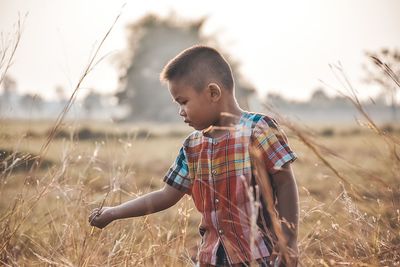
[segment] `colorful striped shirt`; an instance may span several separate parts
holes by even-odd
[[[215,265],[218,246],[222,245],[231,264],[249,262],[269,256],[272,250],[260,223],[255,227],[253,218],[254,210],[249,189],[254,185],[254,175],[249,148],[253,145],[262,151],[262,157],[269,175],[278,171],[285,163],[294,161],[296,156],[289,146],[286,136],[275,120],[262,114],[243,112],[239,122],[222,136],[214,138],[207,137],[201,131],[195,131],[186,138],[175,161],[164,178],[165,182],[175,188],[192,196],[195,206],[202,215],[202,220],[199,228],[202,240],[199,250],[199,261],[202,263]],[[260,207],[259,216],[265,216],[266,209]]]

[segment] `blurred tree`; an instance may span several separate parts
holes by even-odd
[[[66,93],[64,87],[60,85],[58,85],[55,87],[56,97],[57,95],[57,100],[61,103],[65,103],[65,102],[67,99]]]
[[[9,93],[13,91],[16,91],[17,87],[17,83],[10,75],[6,75],[3,80],[2,84],[1,84],[3,88],[3,94],[5,94]]]
[[[326,93],[323,88],[319,87],[315,89],[311,95],[311,100],[314,101],[326,100],[329,99],[328,95]]]
[[[384,93],[383,91],[381,92],[376,96],[374,100],[373,100],[376,105],[385,106],[387,104],[385,91]]]
[[[102,102],[102,97],[100,93],[96,92],[93,90],[91,90],[88,95],[84,98],[83,102],[83,106],[87,113],[88,117],[92,117],[93,113],[93,111],[97,109],[101,109],[103,107]]]
[[[158,17],[154,15],[147,15],[140,20],[128,26],[128,51],[118,57],[117,61],[120,63],[120,88],[117,93],[118,103],[129,107],[129,112],[127,116],[124,120],[159,121],[167,122],[180,120],[177,110],[177,106],[172,102],[168,90],[159,82],[159,75],[163,67],[168,61],[182,50],[196,44],[203,43],[211,43],[211,39],[204,37],[201,33],[201,28],[206,19],[200,19],[196,21],[183,21],[178,19],[172,15],[168,18],[164,19]],[[251,85],[244,83],[242,78],[236,71],[238,68],[238,63],[227,57],[231,64],[236,80],[236,95],[243,108],[248,108],[246,98],[255,91]],[[215,45],[220,51],[224,52]]]
[[[331,100],[330,98],[322,87],[317,87],[313,92],[311,95],[310,100],[309,102],[313,104],[321,105],[325,105]]]
[[[4,112],[2,111],[6,109],[6,107],[10,107],[12,106],[11,99],[12,95],[16,93],[17,89],[17,84],[16,80],[9,75],[5,75],[0,85],[1,85],[2,89],[2,93],[0,96],[0,112]]]
[[[37,113],[41,111],[43,107],[44,101],[44,100],[40,95],[27,93],[28,94],[24,94],[20,99],[20,106],[28,112],[29,115],[32,112]]]
[[[279,106],[284,105],[288,102],[287,101],[280,93],[276,92],[269,92],[266,96],[265,100],[266,100],[265,102],[270,105],[275,106]]]
[[[363,65],[363,67],[366,73],[365,82],[379,85],[388,98],[391,106],[392,114],[392,118],[395,122],[397,118],[397,103],[396,98],[397,90],[400,86],[400,51],[397,49],[391,49],[383,48],[379,51],[375,52],[366,52],[366,56],[368,57],[369,61],[368,63]]]

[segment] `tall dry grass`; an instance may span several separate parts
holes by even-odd
[[[1,150],[0,194],[3,198],[0,209],[0,264],[4,266],[45,266],[49,265],[64,266],[161,266],[166,264],[171,266],[188,265],[191,260],[185,248],[189,209],[186,200],[180,204],[176,218],[172,223],[164,226],[154,224],[146,217],[132,223],[127,221],[124,228],[119,225],[109,227],[110,231],[93,231],[87,221],[87,214],[98,202],[119,203],[125,198],[131,198],[136,195],[126,191],[119,186],[133,171],[122,162],[112,164],[106,172],[99,167],[98,153],[100,148],[98,143],[91,154],[84,159],[79,155],[74,155],[78,145],[73,139],[66,140],[60,153],[60,163],[50,168],[41,168],[56,135],[63,126],[65,116],[73,103],[83,81],[91,71],[102,59],[96,61],[96,57],[120,15],[119,14],[101,41],[82,74],[69,100],[50,130],[33,161],[26,172],[20,173],[14,167],[32,157],[30,153],[18,152],[18,145],[14,146],[13,153],[9,154]],[[5,62],[1,83],[10,66],[21,36],[17,30],[16,39],[10,55],[4,52],[10,58],[2,57],[1,63]],[[108,200],[98,194],[107,189]],[[129,148],[129,142],[122,144],[125,150]],[[123,229],[132,228],[136,230],[129,232]],[[106,184],[97,181],[108,181]]]
[[[159,214],[157,218],[150,216],[113,223],[104,230],[92,230],[87,221],[88,211],[101,204],[114,205],[154,189],[153,182],[139,180],[137,176],[148,171],[135,169],[130,162],[134,161],[129,152],[135,140],[128,137],[114,142],[110,140],[96,143],[90,149],[80,150],[82,144],[73,139],[64,139],[58,152],[59,162],[51,167],[43,168],[43,162],[58,131],[81,83],[93,66],[93,59],[79,81],[68,103],[38,151],[37,157],[27,172],[21,172],[15,167],[31,158],[30,154],[19,151],[20,138],[15,139],[14,153],[0,158],[0,197],[0,265],[8,266],[192,266],[197,243],[196,238],[197,217],[190,199],[184,198],[173,211]],[[369,154],[363,157],[372,157],[374,166],[367,166],[319,142],[316,135],[275,113],[280,122],[289,130],[289,134],[305,147],[326,170],[330,179],[335,179],[336,191],[323,186],[324,181],[332,187],[332,182],[317,180],[322,184],[318,190],[311,191],[312,184],[302,184],[299,245],[299,262],[301,266],[400,266],[400,247],[399,140],[395,135],[382,130],[365,112],[346,76],[339,76],[351,93],[347,96],[364,117],[360,127],[368,128],[386,146],[376,149],[370,140]],[[285,255],[285,239],[281,237],[277,250]],[[265,195],[269,195],[270,184],[258,189]],[[107,157],[99,156],[109,141],[111,148],[105,152]],[[275,230],[280,239],[280,223],[275,220]],[[393,76],[388,69],[388,73],[398,85],[398,77]],[[260,199],[253,199],[256,211]],[[339,75],[344,74],[340,66],[336,66]],[[310,181],[317,182],[312,172]],[[375,61],[385,69],[384,62]],[[300,159],[299,164],[310,164]]]
[[[28,15],[28,12],[23,18],[19,17],[15,26],[15,31],[12,36],[5,36],[1,33],[0,39],[1,43],[0,52],[0,85],[3,84],[4,80],[9,69],[12,65],[14,57],[20,42],[23,30],[24,21]]]
[[[354,88],[340,65],[330,66],[348,93],[343,93],[359,112],[362,118],[358,121],[360,126],[368,129],[381,140],[384,147],[376,147],[372,141],[367,143],[369,155],[373,161],[373,165],[365,165],[353,158],[348,158],[318,142],[314,133],[307,129],[298,125],[275,113],[280,120],[290,131],[292,135],[308,148],[331,173],[329,176],[336,179],[341,188],[340,192],[324,203],[317,200],[308,192],[308,201],[303,200],[304,205],[300,225],[308,224],[311,219],[313,223],[299,240],[301,265],[308,266],[400,266],[400,139],[395,134],[384,130],[374,122],[365,110],[360,101]],[[400,88],[399,79],[388,66],[376,58],[372,59],[392,79],[394,84]],[[322,194],[332,192],[329,188],[324,188]]]
[[[0,205],[0,218],[1,264],[7,266],[61,265],[66,266],[191,266],[198,239],[197,232],[198,218],[190,199],[186,198],[170,211],[151,216],[113,223],[104,230],[92,230],[87,221],[87,216],[90,210],[105,201],[105,205],[115,205],[157,188],[162,184],[157,182],[170,162],[164,158],[158,170],[149,170],[157,166],[151,161],[138,166],[131,163],[139,160],[140,152],[132,156],[131,150],[145,151],[146,147],[174,150],[171,148],[161,148],[160,144],[168,141],[139,139],[133,137],[119,140],[79,141],[74,139],[54,140],[52,146],[59,146],[61,150],[51,151],[59,156],[59,162],[51,167],[38,169],[35,178],[26,179],[27,173],[10,166],[0,174],[1,181],[0,194],[2,198]],[[385,170],[374,170],[350,158],[346,158],[347,153],[338,153],[334,149],[339,147],[319,143],[318,137],[306,134],[304,129],[297,133],[294,128],[289,132],[297,147],[300,142],[309,149],[298,151],[302,153],[314,151],[314,156],[324,168],[328,179],[322,180],[308,172],[310,182],[303,182],[305,172],[295,172],[300,184],[301,198],[300,232],[299,236],[300,262],[301,266],[397,266],[398,256],[400,215],[398,211],[398,178],[390,157],[382,157],[392,151],[385,147],[372,156],[378,168],[383,166]],[[310,164],[301,153],[297,165]],[[375,139],[365,135],[371,143],[381,138],[378,134]],[[314,183],[322,183],[316,189]],[[145,176],[146,172],[154,174]],[[385,145],[385,141],[378,143]]]
[[[0,224],[2,229],[0,234],[1,246],[0,263],[4,266],[33,266],[37,265],[86,266],[162,266],[166,264],[170,266],[188,266],[190,260],[189,253],[185,252],[185,247],[187,235],[185,231],[189,222],[189,209],[188,200],[180,202],[178,212],[169,224],[161,225],[153,222],[151,218],[147,217],[131,221],[126,221],[110,226],[106,231],[92,230],[87,220],[90,209],[102,202],[106,192],[110,192],[106,200],[106,205],[121,203],[124,199],[132,198],[151,188],[130,188],[129,192],[125,191],[125,184],[132,184],[132,169],[121,162],[110,164],[103,164],[98,156],[100,148],[96,146],[91,153],[83,154],[80,160],[73,150],[80,144],[68,144],[62,152],[62,162],[47,170],[39,170],[37,174],[38,180],[28,180],[24,183],[20,183],[26,174],[16,172],[9,175],[1,175],[1,183],[7,182],[0,193],[2,197],[7,196],[10,202],[2,201]]]

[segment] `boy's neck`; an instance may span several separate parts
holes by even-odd
[[[232,101],[226,105],[222,105],[218,121],[213,125],[203,131],[203,135],[214,138],[221,136],[233,129],[234,126],[239,123],[243,111],[239,106],[236,101]]]

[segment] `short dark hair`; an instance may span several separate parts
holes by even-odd
[[[231,69],[228,63],[220,53],[216,49],[202,45],[196,45],[186,49],[173,58],[166,64],[160,75],[160,80],[164,82],[180,80],[190,83],[196,90],[200,90],[204,88],[210,80],[212,80],[225,88],[229,90],[233,90],[234,82]]]

